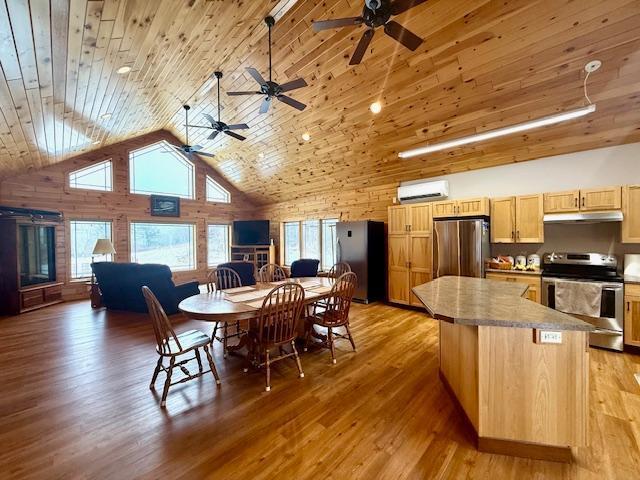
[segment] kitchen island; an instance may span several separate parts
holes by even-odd
[[[587,445],[588,425],[588,390],[589,368],[588,333],[593,328],[590,324],[523,298],[528,285],[507,283],[488,279],[464,277],[441,277],[431,282],[414,287],[413,292],[422,302],[432,317],[440,321],[440,377],[475,431],[477,448],[481,451],[557,461],[572,461],[571,447]]]

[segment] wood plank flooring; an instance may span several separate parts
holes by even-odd
[[[52,307],[20,316],[0,318],[0,478],[56,478],[127,479],[131,478],[294,479],[381,479],[490,478],[494,479],[555,478],[640,478],[640,387],[633,376],[640,371],[640,356],[591,350],[591,390],[590,447],[576,450],[576,461],[570,465],[478,453],[472,446],[471,435],[438,378],[437,323],[422,313],[378,304],[352,307],[352,324],[358,352],[351,352],[347,341],[338,347],[338,364],[331,366],[328,351],[311,351],[302,355],[305,378],[298,379],[294,362],[280,361],[273,367],[272,392],[264,393],[262,373],[243,374],[241,358],[223,359],[218,344],[214,355],[223,383],[218,389],[210,376],[171,389],[165,413],[147,386],[156,360],[151,327],[145,315],[92,311],[87,300]],[[199,321],[179,321],[177,330],[195,327],[210,332],[211,326]]]

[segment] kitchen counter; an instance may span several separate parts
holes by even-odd
[[[534,271],[524,271],[512,269],[510,270],[495,269],[487,268],[484,272],[491,273],[506,274],[527,275],[534,276],[538,276],[542,275],[540,270]]]
[[[413,292],[425,306],[427,310],[434,318],[461,325],[480,326],[492,326],[516,328],[530,328],[552,330],[567,330],[584,331],[593,330],[593,326],[574,317],[522,298],[527,289],[527,285],[478,278],[449,276],[439,278],[431,282],[415,287]]]
[[[592,326],[575,318],[522,298],[528,287],[525,283],[476,278],[449,276],[416,287],[412,290],[433,317],[439,321],[439,372],[442,383],[474,432],[477,449],[485,452],[539,459],[568,462],[572,460],[571,447],[585,446],[588,440],[589,384],[589,359],[588,336]]]

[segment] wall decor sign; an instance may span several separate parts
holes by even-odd
[[[151,195],[151,200],[150,214],[153,216],[178,217],[180,216],[180,198],[172,196]]]

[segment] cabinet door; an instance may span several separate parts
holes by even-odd
[[[410,227],[409,229],[411,234],[430,234],[432,229],[432,217],[431,204],[416,204],[414,205],[410,205]]]
[[[525,295],[526,298],[539,304],[541,299],[540,292],[540,277],[531,275],[488,272],[485,278],[501,281],[519,283],[523,283],[528,285],[528,289]]]
[[[622,206],[624,219],[622,223],[622,242],[627,243],[640,243],[640,185],[635,185],[633,186],[627,186],[623,187],[622,196]]]
[[[516,198],[516,241],[520,243],[544,243],[543,204],[543,196],[541,195],[520,196]]]
[[[467,216],[489,216],[490,212],[489,202],[488,198],[482,197],[484,198],[477,198],[461,200],[457,201],[456,211],[457,215],[462,217]]]
[[[432,279],[432,240],[431,235],[422,235],[412,234],[410,237],[410,288],[419,285],[424,284]],[[411,292],[410,299],[410,304],[417,306],[422,306],[420,300]]]
[[[496,198],[491,200],[491,243],[515,243],[515,197],[507,197],[505,198]]]
[[[409,304],[410,300],[410,286],[409,271],[409,235],[388,235],[388,296],[390,302]]]
[[[621,187],[606,187],[603,188],[580,190],[580,207],[581,211],[617,210],[621,208]]]
[[[433,203],[432,206],[433,218],[451,217],[456,216],[456,206],[457,202],[453,200],[449,201],[442,201]]]
[[[571,191],[548,193],[544,194],[544,213],[550,214],[555,213],[560,213],[575,212],[579,211],[580,193],[577,189]]]
[[[640,347],[640,296],[625,296],[625,316],[624,339],[625,344]]]
[[[406,234],[408,231],[408,227],[410,223],[409,214],[409,207],[405,204],[400,206],[392,206],[388,207],[388,232],[390,235],[395,234]]]

